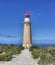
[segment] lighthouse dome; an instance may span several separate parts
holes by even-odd
[[[30,17],[30,16],[29,12],[26,12],[25,15],[25,17]]]
[[[25,16],[24,22],[30,22],[30,15],[28,11],[27,13],[26,11]]]

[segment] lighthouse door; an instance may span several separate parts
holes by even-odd
[[[27,42],[26,48],[28,49],[29,48],[29,44]]]

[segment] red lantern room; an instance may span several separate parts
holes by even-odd
[[[26,12],[25,15],[25,17],[30,17],[30,16],[29,12]]]

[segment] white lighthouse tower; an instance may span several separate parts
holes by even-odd
[[[26,12],[25,15],[24,22],[24,26],[23,39],[23,47],[26,48],[30,48],[32,45],[32,40],[31,29],[31,25],[30,16],[29,12]]]

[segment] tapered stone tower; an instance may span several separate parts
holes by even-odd
[[[27,11],[25,14],[24,22],[24,26],[23,39],[23,47],[26,48],[30,48],[32,45],[32,37],[31,30],[31,26],[30,15]]]

